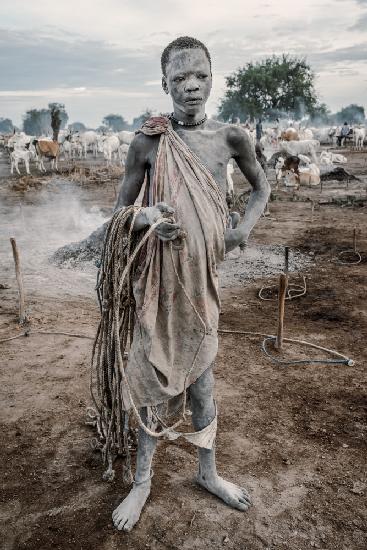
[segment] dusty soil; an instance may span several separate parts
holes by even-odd
[[[365,197],[366,153],[348,152],[351,170],[362,179],[348,185],[327,181],[322,191],[306,188],[295,194],[282,191],[270,206],[270,219],[261,219],[251,237],[251,248],[279,250],[286,244],[307,260],[306,272],[308,291],[304,297],[286,303],[286,335],[335,349],[355,359],[354,367],[330,364],[282,367],[268,361],[260,349],[262,339],[222,334],[216,370],[216,394],[219,410],[219,426],[217,442],[218,468],[221,474],[248,487],[255,505],[245,514],[232,510],[194,484],[193,478],[197,465],[195,449],[184,442],[160,444],[155,458],[152,494],[136,530],[127,536],[112,529],[111,511],[127,493],[118,471],[114,482],[103,483],[100,456],[91,452],[90,443],[93,434],[85,424],[85,413],[89,400],[89,364],[92,341],[63,336],[36,335],[0,344],[1,372],[1,476],[3,483],[0,508],[3,550],[31,550],[200,549],[207,548],[300,550],[314,548],[329,550],[364,550],[367,546],[366,398],[365,373],[366,348],[362,336],[366,330],[366,207],[341,208],[327,203],[315,209],[312,222],[309,199],[326,203],[328,198],[354,190]],[[91,226],[106,215],[114,200],[113,184],[63,183],[42,179],[37,185],[16,187],[17,178],[0,180],[1,258],[0,284],[11,287],[0,290],[1,339],[23,332],[17,325],[17,294],[8,236],[17,235],[24,265],[28,307],[32,330],[54,330],[93,336],[99,318],[93,290],[95,272],[55,268],[47,263],[47,254],[73,237],[77,239],[87,235]],[[231,285],[222,291],[221,328],[275,333],[277,302],[258,300],[257,293],[263,283],[275,284],[282,265],[280,260],[273,272],[264,274],[258,262],[258,278],[231,279]],[[363,261],[354,267],[339,264],[337,254],[351,246],[353,227],[359,231],[357,245]],[[282,356],[295,358],[307,356],[305,349],[287,345]],[[241,270],[246,270],[246,261],[241,258]]]

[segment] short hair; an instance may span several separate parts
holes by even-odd
[[[161,66],[163,75],[166,76],[166,68],[169,61],[170,54],[173,50],[196,49],[202,49],[204,52],[209,62],[211,70],[211,57],[209,52],[206,46],[200,41],[194,38],[186,36],[183,36],[176,39],[166,46],[162,53],[161,58]]]

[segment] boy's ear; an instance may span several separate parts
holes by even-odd
[[[169,93],[166,77],[164,76],[162,76],[162,87],[165,93],[168,94],[169,94]]]

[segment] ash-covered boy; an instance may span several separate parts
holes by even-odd
[[[217,473],[215,458],[216,406],[213,397],[213,366],[218,346],[217,332],[220,306],[218,291],[217,266],[225,254],[246,241],[254,225],[264,211],[269,195],[269,186],[264,173],[256,159],[254,147],[247,133],[239,126],[224,124],[207,118],[205,108],[212,86],[211,58],[206,46],[194,38],[180,37],[165,48],[161,58],[163,91],[171,96],[174,111],[170,117],[154,117],[147,122],[133,140],[127,158],[125,175],[117,206],[121,208],[134,204],[145,182],[145,205],[135,219],[133,231],[144,231],[165,215],[171,218],[156,227],[148,243],[133,284],[136,312],[134,334],[126,370],[131,396],[125,396],[126,411],[130,408],[132,398],[146,425],[153,412],[160,411],[166,404],[188,392],[195,432],[185,438],[198,446],[199,466],[196,482],[231,506],[244,512],[250,506],[250,497],[245,489],[223,478]],[[150,492],[152,477],[152,462],[157,440],[140,427],[135,480],[130,493],[113,512],[113,524],[120,530],[130,531],[137,522]],[[244,218],[235,229],[227,228],[226,185],[227,163],[233,158],[253,188]]]

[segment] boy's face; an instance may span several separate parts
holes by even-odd
[[[165,92],[170,94],[172,98],[175,112],[183,112],[188,115],[194,115],[204,110],[212,87],[212,78],[209,61],[204,51],[198,48],[178,50],[172,50],[166,69],[167,76],[162,78],[162,85]]]

